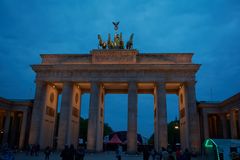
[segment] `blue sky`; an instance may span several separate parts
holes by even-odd
[[[220,101],[240,91],[240,29],[240,0],[196,0],[192,1],[188,0],[146,0],[98,1],[70,0],[66,1],[62,0],[26,0],[22,1],[12,0],[0,0],[0,96],[12,99],[23,99],[33,98],[35,89],[34,82],[35,74],[30,67],[31,64],[37,64],[41,62],[39,54],[44,53],[89,53],[90,49],[97,48],[97,34],[101,34],[106,40],[108,33],[114,33],[112,21],[120,20],[119,30],[123,33],[123,37],[126,41],[131,33],[134,33],[134,47],[141,52],[156,52],[161,53],[172,52],[176,53],[187,52],[194,52],[193,61],[202,65],[197,75],[197,82],[196,91],[198,100],[209,100]],[[115,130],[126,129],[127,95],[107,95],[106,100],[105,121],[112,125]],[[139,132],[148,137],[153,132],[153,110],[152,112],[153,98],[149,95],[145,96],[139,95]],[[177,100],[176,96],[169,95],[168,98],[168,120],[173,120],[177,115]],[[84,94],[83,103],[82,115],[87,117],[88,102],[89,96]],[[112,111],[112,107],[118,107],[119,113],[115,115]]]

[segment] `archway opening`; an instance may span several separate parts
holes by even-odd
[[[126,94],[109,94],[109,93],[105,95],[104,102],[104,149],[110,150],[114,150],[118,144],[119,143],[125,144],[126,140],[127,130],[127,126],[128,102],[128,95]],[[125,145],[124,149],[125,151],[126,147]]]
[[[89,110],[90,99],[90,95],[89,93],[85,93],[83,94],[82,94],[81,98],[80,119],[79,136],[79,143],[81,144],[85,144],[87,141],[87,134],[88,126]]]
[[[154,123],[154,113],[153,109],[154,103],[154,96],[151,94],[138,94],[138,118],[137,122],[138,126],[138,133],[141,134],[142,141],[141,144],[144,145],[150,144],[153,145],[153,141]],[[151,138],[152,136],[152,140],[151,142]]]
[[[167,106],[167,113],[168,131],[168,143],[173,150],[176,150],[176,146],[177,148],[180,144],[180,130],[179,115],[179,111],[178,96],[175,94],[167,94],[166,98]]]

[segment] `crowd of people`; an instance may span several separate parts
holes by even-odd
[[[76,150],[73,145],[70,145],[70,147],[67,145],[65,145],[64,151],[63,149],[60,155],[60,156],[62,159],[63,160],[83,160],[85,155],[85,151],[84,147],[79,145]]]
[[[191,154],[188,149],[184,149],[186,150],[183,152],[179,149],[177,149],[175,153],[170,150],[167,149],[163,147],[158,153],[157,151],[153,149],[150,152],[146,147],[143,151],[143,160],[149,160],[150,156],[152,159],[153,160],[191,160]]]
[[[148,146],[145,146],[142,150],[143,160],[150,160],[148,159],[155,160],[191,160],[191,156],[192,156],[188,149],[185,149],[185,150],[183,153],[182,150],[178,149],[174,152],[170,149],[165,149],[164,147],[158,152],[154,149],[150,150]],[[119,145],[116,150],[116,158],[117,160],[121,160],[122,156],[122,147],[123,146]]]
[[[154,149],[155,148],[151,149],[147,145],[142,148],[142,150],[143,160],[191,160],[191,156],[192,156],[191,152],[187,149],[184,150],[184,153],[181,149],[177,148],[175,153],[169,148],[161,148],[159,152]],[[84,147],[80,145],[79,145],[75,150],[74,145],[67,146],[69,145],[65,145],[63,150],[60,153],[59,158],[63,160],[83,160],[86,152]],[[41,147],[37,144],[33,145],[29,145],[26,149],[26,155],[33,156],[39,156],[40,148]],[[50,156],[53,152],[53,151],[48,145],[43,151],[45,160],[50,160]],[[116,151],[116,158],[117,160],[121,160],[122,159],[123,151],[123,147],[120,145],[118,145]],[[11,153],[12,152],[7,152],[5,151],[9,151],[6,149],[2,149],[7,153]],[[2,147],[5,148],[9,148],[7,147]],[[10,154],[6,154],[4,155],[8,155]]]
[[[176,150],[175,155],[174,153],[171,149],[167,149],[163,147],[158,153],[155,149],[152,149],[150,152],[149,150],[146,146],[143,150],[143,160],[149,160],[150,156],[152,160],[191,160],[191,154],[188,149],[184,149],[186,150],[183,152],[179,149]]]
[[[70,145],[70,147],[67,145],[66,144],[63,150],[62,150],[60,154],[60,158],[63,160],[83,160],[85,155],[85,151],[84,147],[80,145],[79,145],[75,150],[74,145]],[[26,150],[26,155],[35,156],[39,156],[40,146],[36,144],[37,145],[29,145]],[[54,152],[53,151],[48,145],[43,151],[45,159],[45,160],[49,160],[50,159],[50,155]]]
[[[33,144],[31,145],[29,144],[26,149],[26,155],[34,156],[38,156],[39,154],[40,149],[40,145],[38,144]]]

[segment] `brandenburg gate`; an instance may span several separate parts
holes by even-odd
[[[41,54],[42,63],[37,65],[32,65],[32,69],[36,72],[36,87],[35,100],[32,113],[32,117],[30,131],[29,144],[39,144],[41,148],[48,146],[53,146],[56,118],[57,114],[58,98],[61,93],[62,95],[58,133],[58,148],[63,148],[65,144],[69,145],[72,144],[77,145],[79,132],[79,124],[81,105],[81,95],[85,93],[90,93],[90,101],[87,140],[87,149],[90,151],[102,151],[103,147],[104,105],[104,96],[109,93],[128,94],[128,114],[127,149],[128,153],[135,153],[137,150],[137,110],[138,98],[137,94],[141,93],[154,95],[154,104],[153,108],[154,114],[154,146],[157,152],[163,147],[167,148],[168,144],[166,93],[175,94],[179,95],[180,131],[181,147],[192,149],[199,151],[201,145],[200,138],[199,117],[197,110],[195,92],[195,75],[201,65],[193,64],[192,59],[193,54],[189,53],[173,54],[163,54],[141,53],[133,49],[133,33],[126,45],[126,49],[124,49],[124,43],[122,39],[122,33],[117,33],[119,22],[113,22],[115,31],[114,41],[111,41],[111,37],[109,33],[107,42],[103,41],[100,35],[98,35],[100,49],[93,50],[88,54]],[[117,110],[116,112],[111,114],[117,114]]]
[[[88,54],[41,54],[42,64],[32,65],[32,69],[36,72],[36,88],[35,99],[32,116],[29,143],[34,144],[38,143],[42,148],[53,145],[53,143],[59,95],[62,95],[58,133],[58,147],[63,148],[65,144],[72,144],[77,145],[79,132],[79,118],[81,110],[81,96],[85,93],[90,93],[89,120],[88,124],[87,147],[88,151],[102,151],[103,147],[104,104],[104,96],[109,93],[128,94],[128,111],[127,150],[130,154],[137,151],[137,126],[138,94],[142,93],[154,95],[154,104],[153,108],[154,118],[154,146],[157,151],[162,147],[167,147],[168,143],[167,118],[166,94],[177,94],[179,98],[180,132],[181,145],[183,149],[186,148],[200,150],[200,139],[199,116],[197,112],[195,90],[195,75],[201,65],[192,63],[192,53],[173,53],[169,54],[163,53],[141,53],[131,48],[125,49],[99,49],[93,50]],[[116,112],[111,114],[119,114]]]

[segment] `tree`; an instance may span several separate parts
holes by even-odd
[[[169,124],[168,122],[168,142],[171,146],[175,146],[176,143],[180,143],[180,131],[179,124],[179,120],[175,119],[175,120],[170,122]],[[154,144],[154,134],[152,134],[149,139],[148,142],[148,144]]]
[[[88,124],[88,119],[83,119],[85,118],[80,117],[80,124],[79,128],[80,132],[79,133],[79,137],[83,139],[86,143],[87,140],[87,136]],[[113,132],[112,128],[108,125],[110,124],[104,123],[104,136],[113,133]],[[57,137],[58,137],[59,120],[60,114],[61,113],[57,113],[57,115],[55,127],[55,131],[54,136]],[[56,146],[57,145],[55,141],[54,142],[54,146]]]
[[[80,117],[80,125],[79,130],[80,128],[79,137],[82,138],[85,142],[87,141],[87,137],[88,123],[88,119],[83,119],[85,118]],[[108,135],[113,132],[112,128],[108,125],[110,124],[104,123],[104,136],[107,135]]]
[[[104,136],[108,135],[112,133],[113,133],[113,131],[111,127],[110,127],[108,123],[104,123]]]
[[[168,125],[168,142],[171,146],[175,146],[176,143],[180,143],[180,131],[179,124],[179,120],[175,119],[177,120],[171,121]]]

